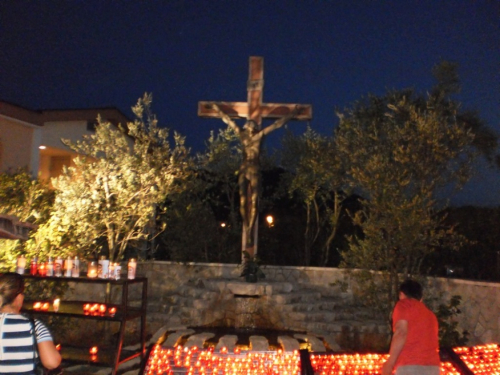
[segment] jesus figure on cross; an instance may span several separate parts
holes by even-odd
[[[312,116],[312,109],[310,105],[306,105],[271,103],[263,103],[262,99],[264,82],[263,77],[263,58],[252,56],[249,61],[249,78],[247,84],[247,102],[209,102],[205,101],[199,102],[198,115],[202,117],[215,118],[220,118],[237,133],[240,139],[243,152],[243,160],[239,170],[238,178],[240,201],[240,211],[243,223],[242,244],[242,251],[248,253],[249,257],[254,257],[257,253],[258,204],[260,183],[260,151],[265,136],[284,125],[290,120],[310,120]],[[262,129],[262,119],[277,119],[274,123]],[[232,119],[247,119],[243,127],[238,126]]]
[[[247,233],[253,233],[253,228],[257,214],[260,180],[260,153],[263,139],[267,135],[286,124],[289,120],[295,117],[298,111],[298,106],[286,116],[279,119],[272,124],[260,130],[254,120],[248,120],[242,128],[237,125],[228,115],[223,112],[217,103],[211,104],[220,117],[226,124],[232,128],[239,137],[243,150],[243,159],[239,171],[238,180],[240,200],[240,211]],[[247,241],[252,240],[248,237]]]

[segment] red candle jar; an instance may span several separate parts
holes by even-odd
[[[35,275],[37,274],[37,258],[35,257],[31,260],[30,267],[30,274],[34,276]]]
[[[38,274],[43,277],[45,277],[47,274],[47,268],[45,263],[43,262],[41,262],[38,266]]]

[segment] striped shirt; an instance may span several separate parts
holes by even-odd
[[[34,374],[34,360],[38,353],[34,353],[34,344],[32,332],[32,324],[28,318],[20,314],[0,313],[0,375],[13,374],[29,375]],[[38,342],[49,341],[53,341],[51,334],[43,323],[35,319],[35,324],[36,338]]]

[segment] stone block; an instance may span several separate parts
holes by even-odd
[[[287,303],[287,297],[284,295],[273,295],[272,298],[272,300],[274,303],[282,305]]]
[[[262,283],[258,283],[236,282],[227,282],[227,288],[233,295],[252,296],[262,296],[266,294],[266,284]]]
[[[481,337],[486,331],[484,327],[478,322],[476,325],[473,333],[475,337]]]
[[[181,339],[186,336],[188,336],[194,333],[195,333],[195,331],[191,329],[187,329],[185,330],[181,330],[174,332],[170,334],[162,345],[162,347],[168,348],[172,348],[176,346]]]
[[[206,341],[211,338],[215,336],[215,333],[208,332],[204,332],[198,334],[192,335],[189,337],[184,346],[186,347],[193,348],[191,347],[203,348]]]
[[[220,338],[218,343],[217,344],[215,349],[220,351],[223,348],[227,348],[228,351],[232,352],[236,346],[236,341],[237,343],[238,337],[235,335],[225,335]]]
[[[253,335],[249,337],[250,345],[251,350],[256,351],[268,351],[269,349],[269,344],[268,340],[264,337],[262,336]]]
[[[302,334],[294,334],[294,337],[300,340],[304,341],[309,344],[309,347],[310,351],[315,352],[325,352],[326,348],[323,342],[314,335]]]
[[[278,336],[278,342],[282,347],[284,352],[292,352],[296,350],[300,350],[300,346],[298,341],[290,336],[286,336],[282,335],[284,336]]]
[[[151,337],[150,342],[151,343],[156,343],[160,338],[164,336],[164,335],[167,331],[167,326],[163,326]]]
[[[337,342],[335,338],[331,335],[325,334],[327,335],[319,335],[322,336],[329,349],[335,352],[339,352],[342,350],[340,346]]]
[[[206,309],[209,305],[208,301],[204,300],[197,299],[193,301],[192,302],[193,309],[194,308],[198,310]]]

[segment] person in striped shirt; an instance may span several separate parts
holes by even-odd
[[[31,321],[26,316],[19,314],[24,301],[24,281],[21,275],[14,273],[5,273],[0,276],[0,375],[15,374],[34,375],[35,359],[37,354],[34,351],[34,339],[32,325]],[[58,367],[61,362],[61,357],[54,344],[51,334],[45,325],[35,318],[35,330],[38,353],[43,366],[48,369],[54,369]]]

